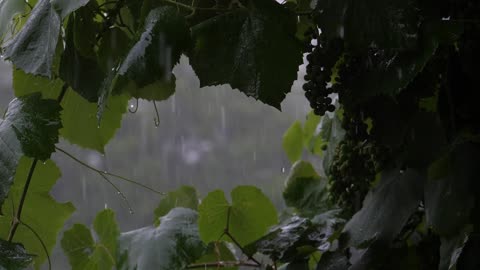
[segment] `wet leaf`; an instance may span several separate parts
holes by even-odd
[[[33,256],[27,253],[23,246],[20,244],[7,242],[7,241],[0,239],[0,269],[5,270],[21,270],[27,268],[31,264],[33,260]]]
[[[80,16],[81,13],[76,13],[69,18],[66,30],[65,52],[62,55],[60,63],[60,78],[66,82],[71,88],[84,98],[90,102],[97,102],[100,93],[99,92],[106,75],[100,67],[95,58],[90,58],[85,56],[79,51],[75,45],[75,36],[76,30],[75,25],[83,19],[93,20],[93,18],[84,18]],[[81,9],[87,9],[86,7]]]
[[[154,211],[155,217],[155,221],[154,223],[157,227],[160,223],[160,218],[167,214],[174,208],[179,207],[188,208],[194,210],[198,210],[198,197],[195,188],[188,186],[183,186],[178,189],[174,191],[169,192],[165,197],[163,197],[158,206]]]
[[[40,0],[33,9],[26,23],[20,32],[11,40],[6,44],[4,54],[5,58],[11,60],[16,67],[21,69],[28,73],[50,77],[52,70],[52,65],[58,39],[60,32],[61,19],[58,13],[52,6],[49,0]]]
[[[327,182],[318,175],[312,165],[308,162],[302,161],[298,161],[293,165],[286,182],[286,187],[283,193],[283,197],[285,200],[287,206],[296,208],[300,215],[305,216],[313,216],[318,213],[325,211],[330,207],[327,201],[327,190],[326,188]]]
[[[61,127],[60,118],[60,112],[61,108],[55,100],[51,100],[41,99],[41,94],[32,94],[23,97],[17,98],[10,102],[4,120],[0,120],[0,206],[1,206],[12,184],[19,161],[22,155],[43,160],[50,158],[51,153],[55,151],[54,147],[58,140],[58,132]]]
[[[72,12],[87,4],[90,0],[51,0],[52,6],[58,11],[62,18],[64,18]]]
[[[296,16],[280,5],[273,1],[256,1],[253,8],[249,10],[241,9],[214,17],[192,28],[195,45],[194,51],[190,58],[193,67],[200,80],[201,86],[206,86],[224,84],[230,84],[232,88],[237,88],[244,93],[276,108],[280,108],[280,104],[290,90],[293,82],[297,77],[297,70],[302,61],[300,42],[295,38],[296,28]]]
[[[24,12],[26,6],[23,0],[5,0],[0,2],[0,45],[2,44],[5,37],[10,31],[9,31],[13,23],[15,16]]]
[[[471,213],[475,198],[474,188],[480,171],[476,159],[480,151],[478,147],[472,144],[461,144],[450,153],[437,160],[429,169],[429,179],[426,184],[425,193],[425,213],[428,224],[432,226],[436,232],[445,237],[451,237],[457,234],[460,229],[470,222]]]
[[[190,33],[186,22],[183,16],[173,7],[165,6],[151,10],[145,21],[144,30],[140,38],[128,53],[119,70],[119,74],[127,77],[134,82],[136,87],[123,89],[126,83],[121,84],[115,89],[120,90],[134,90],[129,93],[138,98],[142,98],[160,100],[166,92],[173,93],[175,86],[172,70],[175,64],[179,61],[181,54],[187,52],[191,46]],[[156,82],[154,88],[148,88],[146,87]]]
[[[349,236],[349,245],[355,247],[361,246],[374,240],[389,244],[397,235],[406,223],[413,212],[415,211],[423,197],[423,192],[424,178],[419,172],[410,169],[405,171],[401,171],[397,169],[381,173],[383,174],[379,184],[367,196],[364,201],[362,209],[354,215],[346,225],[343,232]]]
[[[98,237],[98,242],[95,242],[89,228],[81,224],[74,224],[73,227],[65,232],[61,242],[61,245],[69,260],[72,270],[106,270],[111,269],[116,263],[117,240],[120,234],[118,226],[115,217],[115,213],[109,208],[98,213],[94,221],[94,229]]]
[[[74,206],[70,203],[59,203],[50,195],[50,191],[60,177],[60,172],[53,161],[49,160],[44,163],[38,162],[28,191],[28,197],[24,205],[21,218],[23,223],[27,224],[32,227],[41,238],[45,244],[49,253],[52,254],[52,251],[57,241],[57,236],[66,221],[75,210]],[[35,254],[34,263],[35,269],[39,269],[46,259],[46,254],[40,242],[35,236],[27,227],[20,225],[14,237],[14,241],[21,242],[29,254]],[[9,193],[9,197],[14,203],[14,207],[16,208],[21,196],[32,163],[32,159],[24,157],[20,160],[15,178],[14,184]],[[5,238],[8,236],[10,225],[14,214],[12,211],[12,205],[9,203],[3,205],[4,216],[0,217],[0,237]]]
[[[151,226],[128,232],[121,234],[119,241],[120,260],[122,261],[118,266],[118,270],[151,269],[165,270],[178,269],[183,269],[189,264],[200,258],[206,250],[206,246],[201,241],[198,234],[197,219],[198,215],[196,211],[185,208],[174,208],[167,215],[161,218],[160,226],[156,227]]]
[[[237,186],[231,193],[232,201],[231,205],[225,198],[223,191],[218,190],[210,192],[202,201],[199,207],[199,219],[198,223],[201,239],[207,243],[219,240],[227,226],[227,221],[229,221],[229,231],[238,242],[242,245],[249,244],[263,235],[269,227],[277,223],[277,215],[276,210],[271,202],[258,188],[251,186]],[[228,241],[232,240],[224,236],[222,239]]]

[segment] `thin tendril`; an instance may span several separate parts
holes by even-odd
[[[127,110],[131,113],[136,113],[138,110],[139,104],[138,97],[136,100],[136,105],[135,105],[133,110],[132,111],[133,105],[132,106],[132,107]]]
[[[41,238],[40,236],[32,227],[25,223],[21,221],[20,220],[20,224],[26,227],[27,228],[34,234],[41,244],[43,249],[45,252],[47,259],[49,268],[47,269],[51,270],[52,268],[52,266],[50,256],[47,248],[44,242]]]
[[[156,127],[158,127],[160,123],[159,113],[157,108],[156,103],[154,100],[153,103],[155,111],[156,117],[155,115],[154,122]]]
[[[138,182],[119,175],[107,172],[105,172],[93,167],[82,161],[66,151],[58,147],[54,147],[57,148],[55,149],[61,152],[76,162],[85,167],[93,171],[102,176],[109,176],[114,177],[127,182],[138,186],[157,194],[163,195],[167,195],[166,194],[165,192],[161,192],[145,185]]]

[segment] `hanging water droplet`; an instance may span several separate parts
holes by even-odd
[[[134,212],[132,208],[131,208],[129,208],[129,214],[132,214],[133,216]]]
[[[44,166],[46,163],[46,161],[44,161],[43,164]]]
[[[102,172],[105,174],[109,174],[108,173],[106,170]],[[120,192],[119,193],[120,195]]]
[[[108,207],[107,203],[105,203],[104,208],[105,209],[109,208]]]

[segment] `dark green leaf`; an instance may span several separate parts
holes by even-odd
[[[187,24],[183,16],[173,7],[165,6],[151,10],[145,21],[144,31],[137,42],[128,53],[119,70],[119,74],[126,76],[135,83],[134,91],[130,92],[133,96],[139,98],[156,99],[163,96],[165,92],[172,93],[174,89],[174,80],[172,72],[173,66],[179,61],[181,54],[188,51],[191,46],[190,32]],[[147,86],[157,82],[154,88],[144,88]],[[159,92],[158,95],[151,92]]]
[[[442,238],[441,240],[440,255],[440,259],[439,270],[445,270],[456,269],[457,262],[469,238],[469,233],[462,231],[455,236],[448,238]]]
[[[410,48],[416,45],[419,20],[418,13],[415,1],[393,0],[382,1],[380,0],[354,1],[342,0],[322,0],[317,2],[314,15],[319,26],[324,34],[330,39],[338,37],[343,38],[355,49],[365,48],[371,46],[383,48],[391,48],[400,49]]]
[[[349,245],[356,247],[360,246],[375,240],[385,243],[390,243],[397,235],[401,230],[413,212],[415,211],[423,197],[423,190],[424,180],[422,175],[416,171],[410,169],[402,172],[398,169],[382,173],[382,178],[379,183],[367,196],[363,204],[363,208],[353,216],[351,220],[346,225],[344,231],[349,236]]]
[[[123,58],[128,52],[129,47],[131,42],[127,34],[119,28],[110,28],[103,34],[99,44],[97,54],[99,63],[103,71],[107,73],[118,65],[115,61]]]
[[[293,165],[286,182],[286,187],[283,193],[284,198],[287,206],[291,207],[295,207],[300,214],[306,216],[313,216],[328,209],[327,198],[327,191],[326,186],[327,182],[318,175],[312,165],[308,162],[302,161],[298,161]]]
[[[21,270],[28,267],[33,261],[33,256],[27,253],[23,246],[20,244],[7,242],[7,241],[0,239],[0,269],[13,270]]]
[[[459,230],[469,223],[470,215],[475,199],[474,190],[474,186],[477,181],[480,171],[477,160],[480,150],[474,144],[463,144],[456,147],[449,155],[445,156],[433,163],[429,170],[429,179],[426,184],[425,193],[425,210],[427,222],[441,235],[446,237],[450,237],[457,234]]]
[[[269,227],[277,223],[277,215],[276,210],[272,203],[258,188],[251,186],[238,186],[231,192],[232,204],[230,205],[226,199],[223,191],[217,190],[209,193],[202,201],[199,207],[199,224],[200,236],[203,241],[207,243],[219,240],[219,237],[223,235],[224,231],[227,227],[227,221],[229,221],[229,233],[242,245],[249,244],[263,235]],[[224,240],[231,241],[229,238],[223,237]]]
[[[66,221],[75,210],[74,206],[70,203],[59,203],[50,195],[50,191],[60,177],[60,171],[52,161],[49,160],[44,163],[38,162],[31,181],[28,192],[28,196],[23,207],[22,216],[22,222],[31,226],[43,241],[50,255],[57,241],[57,236]],[[32,232],[27,227],[20,225],[17,230],[13,240],[23,243],[28,253],[35,254],[34,263],[35,268],[39,269],[42,264],[46,259],[46,255],[41,243]],[[32,162],[32,159],[24,157],[20,160],[14,182],[8,196],[14,203],[16,208],[22,194]],[[8,236],[9,230],[14,212],[12,212],[12,205],[9,203],[3,205],[2,209],[5,215],[0,218],[0,237],[5,238]]]
[[[333,160],[335,156],[335,152],[338,145],[343,139],[346,133],[342,127],[340,118],[337,111],[332,117],[328,114],[321,119],[319,129],[319,134],[320,138],[315,140],[322,140],[329,143],[326,146],[325,155],[323,161],[323,167],[325,171],[328,171]]]
[[[188,186],[183,186],[178,189],[174,191],[169,192],[160,202],[158,206],[154,211],[155,217],[155,225],[158,226],[160,221],[159,218],[164,216],[174,208],[179,207],[188,208],[194,210],[198,210],[198,197],[195,188]]]
[[[183,269],[189,264],[201,257],[205,251],[206,247],[200,239],[198,233],[197,220],[198,214],[193,210],[185,208],[175,208],[165,216],[161,218],[160,226],[156,227],[147,227],[121,234],[119,242],[119,246],[120,258],[122,262],[118,266],[118,270],[151,269],[166,270],[179,269]],[[122,255],[127,258],[123,261]]]
[[[307,258],[310,254],[317,251],[326,252],[330,247],[330,238],[344,221],[335,217],[340,211],[335,211],[317,217],[311,220],[295,216],[283,222],[279,225],[271,229],[269,233],[253,243],[244,248],[251,254],[258,252],[267,255],[274,261],[287,262],[303,259]]]
[[[297,70],[302,61],[300,43],[295,39],[296,27],[296,16],[274,1],[255,1],[251,10],[240,9],[229,13],[217,16],[192,28],[195,44],[194,52],[191,57],[191,63],[200,80],[202,86],[228,84],[251,96],[277,108],[290,90],[293,82],[297,77]]]
[[[350,265],[347,256],[343,253],[338,250],[334,252],[327,252],[323,254],[317,266],[316,270],[343,270],[348,269]]]
[[[51,0],[52,6],[58,11],[62,18],[65,18],[67,15],[81,7],[87,4],[90,0]]]
[[[60,78],[70,85],[69,86],[83,97],[90,102],[97,102],[101,85],[106,76],[97,63],[96,59],[88,58],[82,55],[80,51],[77,50],[74,40],[75,36],[75,25],[82,18],[76,13],[71,17],[69,18],[66,30],[66,35],[65,50],[61,58],[60,65]],[[85,7],[81,9],[87,9]]]
[[[71,266],[73,270],[106,270],[111,269],[116,263],[117,240],[120,234],[118,226],[116,222],[114,211],[107,209],[98,213],[94,221],[94,228],[99,241],[95,243],[89,229],[85,226],[81,224],[76,224],[69,230],[65,232],[61,242],[62,247],[68,258]]]
[[[49,100],[41,99],[41,94],[33,94],[15,99],[10,103],[4,120],[0,120],[0,206],[2,205],[12,183],[21,156],[24,155],[42,160],[46,160],[50,157],[51,153],[55,151],[54,146],[58,141],[58,132],[61,127],[60,118],[60,112],[61,108],[55,100]]]
[[[52,6],[49,0],[40,0],[32,11],[27,22],[20,32],[9,42],[6,45],[4,55],[7,59],[11,60],[16,67],[21,69],[28,73],[50,77],[51,76],[53,60],[60,32],[61,19],[59,15]]]

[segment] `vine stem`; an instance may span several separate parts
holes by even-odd
[[[154,189],[138,182],[119,175],[103,171],[100,170],[96,168],[85,163],[66,151],[58,147],[55,147],[55,149],[64,154],[76,162],[85,167],[93,171],[98,174],[104,178],[108,176],[114,177],[127,182],[133,184],[160,195],[166,195],[166,193]]]
[[[231,9],[224,9],[212,7],[211,8],[205,7],[196,7],[185,4],[172,0],[161,0],[161,1],[175,5],[189,10],[193,12],[196,10],[211,11],[228,11]]]
[[[9,233],[7,240],[10,242],[12,242],[14,236],[18,228],[18,227],[21,223],[21,216],[23,208],[24,203],[28,192],[29,186],[31,182],[38,160],[39,159],[34,159],[31,165],[28,175],[20,200],[19,207],[18,207],[14,217],[12,220],[12,224]]]
[[[29,187],[36,167],[38,160],[39,159],[35,158],[32,163],[27,177],[26,183],[25,183],[18,207],[14,217],[12,218],[12,222],[7,240],[8,242],[12,242],[14,236],[17,230],[19,225],[22,223],[21,218],[21,216],[23,208],[28,192]],[[69,86],[67,85],[69,84],[65,83],[64,84],[58,97],[57,100],[59,104],[61,103]]]

